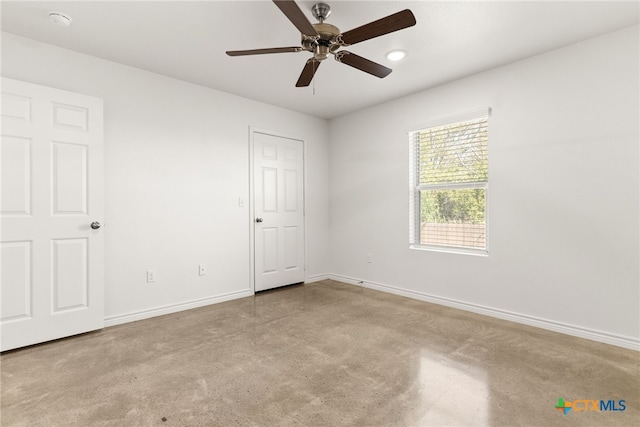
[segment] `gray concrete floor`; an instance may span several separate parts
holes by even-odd
[[[238,300],[113,327],[100,331],[6,353],[1,356],[1,425],[6,426],[217,426],[344,426],[430,426],[435,425],[478,426],[637,426],[640,419],[640,353],[336,282],[326,281],[315,284],[289,287]],[[566,400],[625,400],[626,411],[578,411],[583,405],[565,415],[554,408],[560,397]]]

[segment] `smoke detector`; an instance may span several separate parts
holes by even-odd
[[[59,12],[50,12],[49,15],[50,20],[55,24],[58,25],[66,27],[70,26],[72,20],[70,16]]]

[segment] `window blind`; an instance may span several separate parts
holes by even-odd
[[[417,185],[424,185],[455,183],[488,182],[488,133],[487,118],[485,118],[415,131],[412,135],[416,149],[416,157],[418,174],[417,179]]]

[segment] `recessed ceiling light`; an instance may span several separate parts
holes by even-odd
[[[386,56],[387,59],[393,61],[397,61],[402,59],[407,55],[406,51],[400,50],[394,50],[387,53]]]
[[[50,12],[49,15],[50,20],[55,24],[67,27],[71,24],[72,20],[71,17],[65,14],[57,12]]]

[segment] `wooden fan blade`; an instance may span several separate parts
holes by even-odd
[[[393,32],[415,25],[416,21],[412,12],[408,9],[396,13],[372,22],[348,31],[342,34],[342,41],[347,45],[351,45],[357,43]]]
[[[297,82],[295,87],[304,87],[309,86],[321,62],[313,58],[312,58],[307,61]]]
[[[244,50],[230,51],[226,51],[226,54],[230,56],[236,56],[253,55],[264,54],[281,53],[298,52],[304,50],[302,47],[296,46],[298,47],[290,47],[270,48],[258,49]]]
[[[380,78],[384,78],[392,72],[393,70],[382,65],[369,60],[360,56],[347,51],[340,51],[335,56],[338,61],[345,64],[370,74]]]
[[[286,1],[272,0],[275,4],[294,25],[301,33],[310,36],[319,36],[316,30],[302,11],[295,1],[285,0]]]

